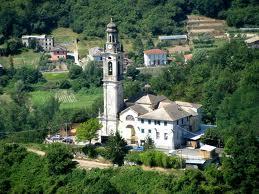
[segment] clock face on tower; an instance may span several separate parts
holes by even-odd
[[[112,49],[112,45],[108,45],[108,49]]]

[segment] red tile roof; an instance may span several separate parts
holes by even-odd
[[[158,49],[153,49],[149,50],[145,50],[144,53],[147,54],[166,54],[166,52],[162,50]]]

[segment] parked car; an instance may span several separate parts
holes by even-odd
[[[73,139],[69,137],[66,137],[61,141],[65,143],[72,144],[73,143]]]

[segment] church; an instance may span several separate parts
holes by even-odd
[[[176,149],[185,143],[185,135],[198,130],[201,119],[201,105],[192,103],[177,101],[172,101],[164,96],[159,96],[148,94],[143,96],[134,102],[130,102],[124,101],[123,94],[123,87],[122,83],[123,77],[123,50],[119,41],[117,25],[111,20],[106,29],[107,34],[107,38],[103,54],[103,80],[104,102],[104,111],[102,115],[100,115],[100,121],[103,127],[99,132],[99,140],[103,141],[107,140],[108,136],[115,133],[115,131],[119,131],[122,137],[131,145],[142,145],[148,137],[152,138],[157,149],[158,148],[171,150],[172,149]]]

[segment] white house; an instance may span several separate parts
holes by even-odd
[[[153,49],[149,50],[145,50],[144,53],[144,62],[145,66],[149,67],[152,66],[164,65],[167,64],[167,53],[165,51],[158,49]]]
[[[174,102],[169,100],[163,96],[156,96],[149,94],[142,97],[138,100],[132,105],[123,110],[120,114],[119,119],[119,126],[118,128],[123,138],[130,144],[136,144],[140,145],[143,144],[148,136],[152,138],[157,148],[168,149],[174,149],[180,146],[185,143],[184,135],[189,132],[196,129],[200,121],[199,114],[201,105],[197,104],[183,102],[177,101]]]

